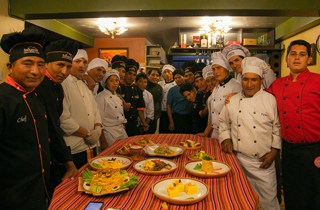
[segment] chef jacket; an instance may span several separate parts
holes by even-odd
[[[62,135],[60,127],[60,123],[59,119],[62,113],[63,109],[63,101],[64,95],[62,86],[56,82],[56,80],[50,75],[48,71],[46,71],[44,79],[41,83],[36,89],[36,91],[41,98],[43,99],[46,109],[47,118],[48,122],[48,128],[50,140],[50,148],[53,156],[61,163],[65,163],[72,160],[72,155],[71,157],[70,151],[67,147]],[[53,153],[54,150],[56,154]]]
[[[104,90],[104,89],[100,82],[96,83],[96,84],[93,90],[92,91],[94,98],[101,92]]]
[[[199,133],[203,133],[207,126],[208,117],[207,116],[203,117],[200,116],[201,112],[206,106],[206,99],[205,101],[206,92],[198,91],[197,92],[196,99],[195,101],[191,103],[191,110],[193,129],[193,133],[195,134]]]
[[[285,77],[277,79],[270,87],[267,91],[273,94],[276,98],[279,112],[282,136],[285,140],[291,143],[305,143],[320,142],[320,106],[319,108],[320,100],[320,74],[312,73],[307,69],[298,75],[297,81],[293,82],[291,74]]]
[[[172,82],[168,82],[168,83],[164,80],[162,81],[160,81],[159,84],[162,88],[163,92],[162,93],[161,110],[163,111],[167,111],[167,96],[169,91],[172,87],[176,86],[176,83],[173,79]]]
[[[160,85],[156,83],[156,84],[153,83],[148,80],[147,86],[146,89],[148,91],[152,94],[154,105],[154,118],[151,119],[155,119],[156,117],[160,118],[161,116],[161,108],[162,94],[163,90],[161,86]]]
[[[110,90],[106,89],[105,89],[95,98],[97,105],[102,121],[102,127],[103,131],[109,134],[110,139],[106,137],[107,139],[108,144],[112,143],[114,140],[119,139],[122,137],[124,138],[123,134],[125,133],[126,134],[123,124],[128,122],[127,121],[124,115],[123,103],[121,99],[116,95],[111,92]]]
[[[143,92],[143,97],[145,104],[146,109],[144,111],[144,115],[145,119],[148,118],[152,120],[154,119],[154,103],[153,96],[149,91],[145,89]],[[139,121],[142,126],[142,123],[140,119],[139,120]]]
[[[83,82],[72,75],[69,75],[62,84],[65,96],[63,106],[63,112],[60,118],[61,124],[60,126],[64,133],[63,134],[64,139],[67,145],[71,147],[71,154],[76,154],[87,150],[96,147],[96,145],[90,145],[86,144],[83,137],[72,135],[75,132],[80,128],[80,126],[90,131],[94,129],[94,125],[97,123],[101,124],[101,118],[95,101],[93,97],[92,93],[88,88]]]
[[[264,73],[262,77],[263,79],[263,84],[261,86],[262,89],[267,88],[269,88],[272,83],[277,79],[275,75],[273,70],[269,68],[269,69],[265,75]],[[240,83],[241,85],[242,81],[242,73],[240,73],[237,75],[237,79]]]
[[[227,139],[232,139],[234,150],[240,152],[244,155],[258,159],[270,152],[272,147],[277,149],[281,149],[281,132],[276,100],[274,96],[260,89],[253,97],[247,98],[241,92],[235,95],[230,99],[230,103],[224,106],[219,117],[220,124],[219,125],[219,139],[221,143]]]
[[[211,123],[213,130],[211,137],[211,138],[218,139],[219,135],[219,115],[224,105],[226,96],[231,93],[237,93],[241,91],[242,89],[241,84],[230,76],[228,78],[223,81],[223,83],[219,83],[218,85],[213,91],[211,96],[212,96],[210,101],[208,101],[208,112],[210,112],[211,118]]]
[[[9,76],[7,76],[5,82],[0,85],[0,168],[1,172],[0,178],[2,182],[0,193],[0,203],[1,209],[41,209],[44,207],[46,198],[48,194],[46,193],[50,178],[50,150],[47,121],[45,107],[42,100],[35,91],[26,92],[24,88],[17,83]]]
[[[144,101],[142,92],[140,88],[134,84],[129,85],[125,85],[125,84],[121,82],[117,91],[125,101],[126,103],[130,103],[130,110],[127,112],[125,112],[125,116],[128,121],[129,124],[131,120],[132,121],[136,121],[138,117],[138,111],[143,111],[147,108],[145,108],[145,103]]]

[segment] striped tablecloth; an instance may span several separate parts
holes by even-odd
[[[104,202],[102,209],[115,208],[126,210],[161,210],[162,201],[156,197],[152,192],[151,187],[155,182],[165,178],[176,177],[188,177],[195,178],[202,181],[208,185],[210,189],[208,196],[200,202],[195,204],[183,206],[169,204],[169,210],[207,210],[211,209],[236,210],[246,210],[257,209],[259,199],[250,184],[234,155],[223,153],[219,142],[210,138],[196,136],[189,134],[154,134],[150,135],[145,135],[150,139],[158,143],[166,143],[170,145],[175,145],[182,141],[189,139],[203,144],[201,149],[210,154],[214,155],[216,159],[231,166],[231,170],[229,174],[221,178],[204,179],[193,176],[186,171],[183,166],[188,160],[187,156],[200,150],[186,150],[184,154],[170,159],[178,164],[178,169],[170,174],[159,176],[149,176],[141,174],[134,170],[131,165],[127,170],[129,173],[133,173],[139,177],[140,184],[129,191],[97,197],[92,196],[78,191],[78,178],[73,181],[67,180],[61,183],[55,190],[49,209],[60,209],[64,210],[69,209],[75,209],[79,210],[84,209],[87,204],[91,201],[100,202]],[[124,144],[128,144],[132,143],[136,140],[141,138],[141,136],[136,136],[116,141],[104,151],[99,156],[110,155],[115,155],[115,149]],[[84,171],[89,165],[87,164],[79,170]]]

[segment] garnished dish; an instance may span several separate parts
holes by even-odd
[[[154,144],[156,143],[146,137],[145,135],[143,138],[142,136],[142,138],[135,141],[134,143],[138,145],[144,146],[148,144]]]
[[[205,178],[219,177],[223,177],[224,176],[230,172],[230,168],[228,165],[218,161],[214,161],[212,158],[208,157],[204,157],[201,161],[194,161],[186,163],[184,167],[189,173],[195,176]]]
[[[139,184],[138,177],[134,175],[129,176],[128,172],[124,170],[114,169],[105,169],[98,171],[91,171],[87,169],[83,172],[79,178],[79,184],[78,191],[83,191],[88,194],[93,194],[91,195],[97,196],[115,193],[127,190]]]
[[[176,146],[166,145],[154,144],[156,145],[148,145],[143,149],[147,155],[151,156],[155,156],[172,157],[177,156],[183,154],[183,153],[185,150],[185,148],[180,146]]]
[[[198,180],[190,178],[184,178],[178,177],[176,178],[168,178],[157,182],[152,186],[152,190],[156,197],[157,197],[163,201],[174,204],[181,205],[186,205],[196,203],[200,201],[205,198],[209,194],[209,190],[208,186],[204,183]]]
[[[199,143],[197,143],[191,140],[186,140],[186,142],[180,142],[179,145],[180,145],[187,148],[188,149],[197,149],[201,148],[201,144]]]
[[[132,151],[131,150],[131,144],[129,145],[124,145],[120,147],[115,151],[117,154],[124,155],[131,155]]]
[[[127,168],[131,165],[132,161],[130,158],[123,156],[102,156],[104,157],[99,157],[91,159],[90,164],[91,167],[96,170],[107,169],[117,169],[117,168],[121,169],[125,169]]]
[[[174,162],[168,160],[162,159],[148,159],[141,161],[133,165],[134,169],[140,173],[148,175],[159,175],[168,174],[176,170],[177,168],[177,164]]]
[[[199,151],[201,152],[191,154],[187,157],[191,160],[202,160],[204,158],[208,158],[206,157],[213,159],[214,159],[214,156],[206,153],[205,151]]]

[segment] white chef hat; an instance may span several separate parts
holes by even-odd
[[[230,58],[236,55],[246,57],[250,57],[251,55],[248,49],[242,46],[242,45],[237,44],[233,44],[229,46],[228,46],[223,49],[222,54],[227,58],[228,62]]]
[[[214,52],[214,54],[213,52],[211,56],[212,60],[212,65],[215,65],[216,64],[221,66],[228,70],[230,70],[230,66],[228,62],[221,52]]]
[[[108,64],[105,60],[98,58],[94,58],[88,65],[87,71],[88,71],[94,68],[99,67],[103,67],[107,72],[108,68]]]
[[[73,60],[76,60],[80,58],[86,58],[84,59],[88,60],[88,55],[86,51],[82,49],[78,49],[77,53],[74,57]]]
[[[117,70],[113,69],[109,70],[106,72],[105,78],[105,82],[110,76],[115,75],[118,77],[118,78],[120,82],[120,78],[119,73]]]
[[[262,74],[266,74],[269,69],[269,68],[265,61],[262,60],[258,58],[254,57],[247,57],[242,60],[241,66],[243,70],[242,72],[243,76],[245,73],[253,73],[257,74],[261,77],[264,75]]]
[[[162,71],[162,75],[165,70],[170,70],[171,72],[175,72],[174,71],[176,68],[173,66],[169,64],[167,64],[163,66]]]
[[[213,74],[212,65],[207,65],[209,66],[204,67],[202,71],[203,72],[203,76],[205,80],[209,77],[211,76],[215,76]]]

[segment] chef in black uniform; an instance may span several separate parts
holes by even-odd
[[[1,48],[10,55],[7,65],[10,72],[4,83],[0,84],[0,177],[1,181],[0,200],[1,209],[47,209],[49,196],[47,187],[50,179],[50,140],[48,135],[48,131],[46,110],[42,100],[34,90],[42,81],[45,75],[45,55],[42,47],[45,40],[45,33],[40,29],[36,27],[30,27],[18,33],[6,34],[2,36],[1,43]]]
[[[112,58],[111,64],[112,62],[112,69],[114,69],[118,71],[119,72],[120,80],[121,81],[123,81],[125,76],[125,73],[127,57],[126,56],[116,55]]]
[[[126,127],[126,131],[129,137],[136,135],[140,135],[140,131],[138,125],[138,118],[139,116],[143,125],[144,131],[148,130],[149,125],[145,123],[144,112],[145,108],[145,104],[142,92],[140,88],[133,83],[136,77],[139,68],[139,64],[133,59],[128,59],[126,63],[126,71],[124,79],[120,84],[119,88],[117,91],[120,95],[125,101],[126,103],[130,103],[130,110],[125,112],[125,116],[127,120]]]
[[[194,73],[191,69],[196,62],[194,61],[187,61],[182,65],[182,69],[183,69],[185,73],[184,78],[185,76],[185,81],[191,84],[194,84],[195,80],[194,77]]]
[[[70,72],[72,65],[72,60],[78,49],[78,43],[67,40],[59,40],[51,43],[46,48],[46,70],[44,79],[36,89],[36,91],[43,100],[46,108],[49,132],[52,164],[51,165],[51,180],[50,194],[53,193],[54,188],[63,180],[69,178],[74,179],[78,172],[72,160],[72,157],[70,151],[67,147],[61,132],[59,119],[63,109],[63,101],[64,95],[61,83],[66,79]],[[66,167],[59,171],[59,164]]]

